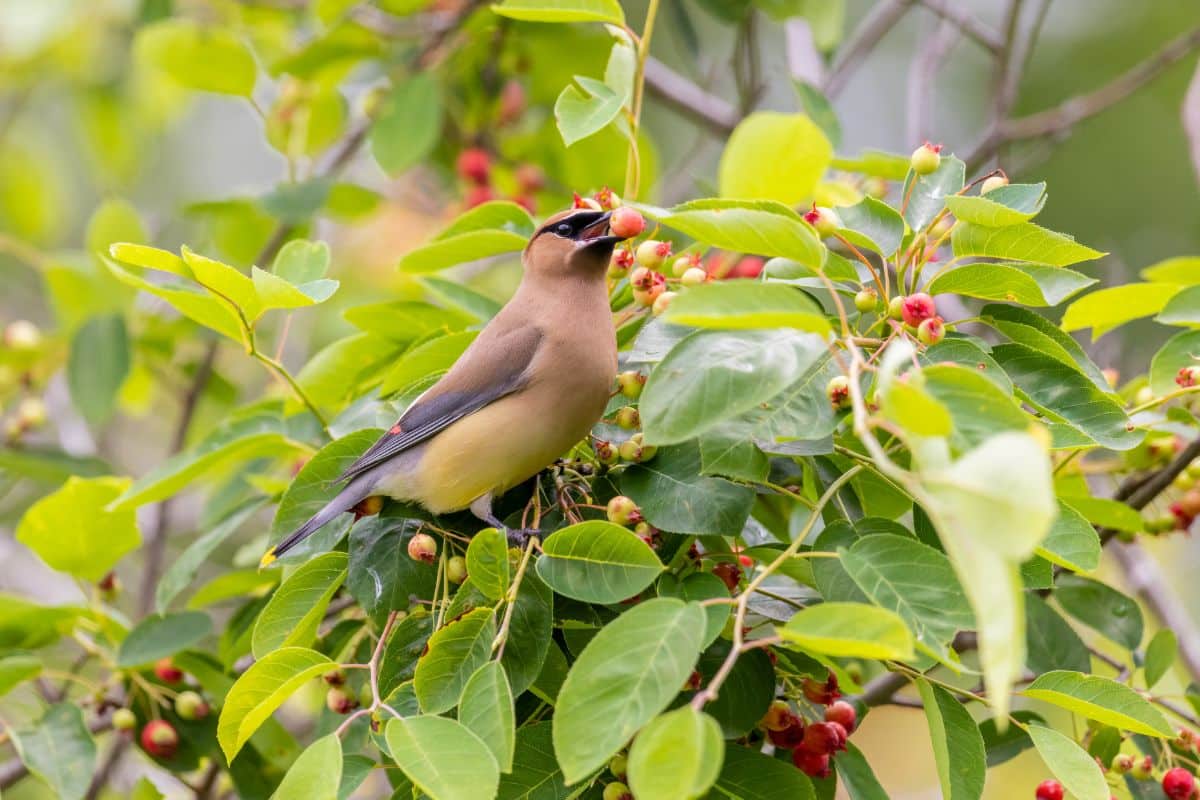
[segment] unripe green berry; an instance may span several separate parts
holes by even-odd
[[[618,448],[610,442],[602,440],[598,440],[592,443],[593,450],[599,463],[606,465],[611,465],[616,463],[619,459],[619,455]]]
[[[832,209],[814,204],[809,211],[804,214],[804,218],[816,231],[820,237],[824,238],[834,235],[842,226],[840,219]]]
[[[197,693],[193,691],[184,691],[177,696],[174,703],[175,712],[183,720],[199,720],[208,716],[210,708],[206,701]]]
[[[1148,780],[1153,776],[1154,762],[1152,757],[1148,755],[1141,758],[1135,758],[1134,765],[1128,774],[1136,780]]]
[[[1172,486],[1179,490],[1185,491],[1193,487],[1196,481],[1185,471],[1176,476],[1172,482]]]
[[[681,275],[681,284],[688,287],[703,284],[708,280],[708,274],[702,267],[690,267]]]
[[[624,780],[627,774],[628,760],[624,754],[618,754],[609,761],[609,770],[613,776],[620,780]]]
[[[830,403],[835,410],[840,410],[849,407],[851,403],[849,391],[849,379],[843,375],[836,375],[828,382],[826,390]]]
[[[911,168],[918,175],[926,175],[934,172],[939,168],[941,161],[940,151],[943,147],[926,142],[913,152],[910,161]]]
[[[621,459],[635,463],[640,463],[652,459],[656,453],[656,447],[643,444],[643,436],[639,433],[634,435],[628,440],[622,443],[619,450]]]
[[[701,262],[699,255],[695,253],[681,256],[673,260],[671,270],[674,277],[682,277],[688,270],[699,267]]]
[[[867,313],[875,310],[878,306],[879,300],[878,296],[874,290],[869,288],[865,288],[856,293],[854,300],[855,306],[861,313]]]
[[[436,540],[432,536],[422,533],[418,533],[411,538],[407,546],[408,555],[414,560],[428,563],[432,563],[436,560],[438,549]]]
[[[334,713],[343,715],[347,714],[355,708],[358,704],[356,699],[342,689],[335,687],[329,689],[326,696],[326,705],[328,709]]]
[[[889,185],[887,180],[880,177],[873,176],[868,178],[864,181],[863,188],[863,192],[869,196],[879,199],[885,198],[889,190]]]
[[[369,681],[365,681],[361,686],[358,693],[358,705],[364,707],[370,707],[374,702],[374,698]]]
[[[14,350],[30,350],[36,348],[41,342],[42,337],[39,329],[35,324],[26,320],[15,320],[4,329],[3,342],[5,346]]]
[[[45,424],[47,417],[46,407],[43,401],[37,397],[30,396],[21,400],[16,411],[16,418],[25,430],[38,428]]]
[[[905,298],[901,295],[896,295],[890,301],[888,307],[888,318],[895,320],[899,320],[903,319],[904,302]]]
[[[621,495],[617,495],[608,502],[606,508],[606,514],[609,521],[615,524],[624,526],[631,523],[640,521],[641,517],[638,506],[631,498]]]
[[[993,175],[984,180],[981,186],[980,195],[986,194],[995,189],[1008,185],[1009,181],[1004,175]]]
[[[323,681],[330,686],[342,686],[346,680],[346,673],[342,668],[337,668],[325,673],[322,677]]]
[[[463,583],[467,577],[467,568],[465,559],[461,556],[453,556],[447,562],[447,579],[452,583],[457,585]]]
[[[941,318],[937,316],[921,321],[917,328],[917,336],[920,342],[928,346],[936,345],[943,340],[945,336],[945,327]]]
[[[632,406],[625,406],[618,410],[615,417],[617,425],[622,428],[628,430],[633,430],[640,427],[640,415],[637,408]]]
[[[646,240],[637,246],[635,253],[635,258],[638,263],[648,268],[656,270],[663,265],[671,252],[671,246],[669,242],[654,240]]]
[[[652,307],[652,313],[656,316],[663,314],[670,306],[677,294],[676,292],[670,291],[665,291],[655,298]]]
[[[1134,765],[1134,758],[1130,754],[1124,753],[1118,753],[1112,760],[1110,764],[1111,771],[1122,775],[1131,771]]]
[[[633,800],[633,797],[628,786],[620,782],[613,782],[604,787],[602,796],[602,800]]]
[[[113,712],[111,720],[114,729],[120,731],[126,731],[133,730],[137,724],[137,718],[134,712],[127,708],[119,708]]]
[[[1200,480],[1200,458],[1191,462],[1185,469],[1186,473],[1195,480]]]

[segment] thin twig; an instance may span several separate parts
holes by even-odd
[[[126,736],[116,735],[102,762],[94,775],[83,800],[96,800],[106,786],[119,763],[129,746],[130,740]]]
[[[929,138],[934,78],[947,56],[959,39],[959,29],[947,21],[943,21],[926,40],[910,66],[907,93],[907,142],[916,143]]]
[[[719,96],[711,94],[689,79],[655,58],[649,57],[645,66],[645,84],[647,89],[666,105],[706,127],[719,136],[728,136],[742,117],[733,105]]]
[[[1124,572],[1131,590],[1140,597],[1165,626],[1176,634],[1181,657],[1193,681],[1200,681],[1200,633],[1192,622],[1189,614],[1156,561],[1137,544],[1119,544],[1111,550]]]
[[[839,50],[833,65],[825,80],[824,91],[826,96],[832,99],[841,93],[853,72],[863,64],[870,53],[903,16],[913,4],[913,0],[882,0],[872,9]]]
[[[954,26],[964,34],[994,54],[998,54],[1004,46],[1004,41],[999,33],[973,16],[969,12],[959,0],[918,0],[918,4]]]

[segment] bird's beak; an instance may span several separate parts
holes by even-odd
[[[622,237],[611,235],[608,225],[612,212],[603,212],[590,224],[580,232],[578,239],[579,247],[600,247],[611,246],[624,239]]]

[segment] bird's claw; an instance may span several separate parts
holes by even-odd
[[[540,529],[532,528],[508,528],[503,528],[509,545],[515,547],[524,548],[532,537],[540,535]]]

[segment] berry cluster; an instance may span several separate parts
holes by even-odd
[[[456,172],[466,185],[464,203],[467,208],[472,208],[498,198],[493,181],[492,156],[481,147],[469,147],[460,152],[456,161]],[[526,162],[517,166],[511,175],[517,191],[510,199],[531,213],[536,211],[535,195],[545,187],[545,176],[537,166]]]
[[[1143,524],[1146,532],[1150,534],[1161,534],[1173,531],[1187,531],[1200,513],[1200,459],[1196,459],[1176,476],[1165,494],[1170,499],[1166,512],[1156,511],[1149,506],[1144,513]],[[1174,458],[1182,447],[1182,441],[1172,434],[1149,439],[1146,444],[1146,455],[1154,466]],[[1122,540],[1131,541],[1134,534],[1122,531]]]
[[[616,495],[606,505],[606,516],[609,521],[624,527],[632,526],[633,532],[650,546],[655,548],[660,542],[659,531],[645,521],[640,509],[632,499],[623,495]]]
[[[845,750],[848,737],[857,727],[857,711],[853,705],[841,700],[836,677],[831,673],[824,682],[806,677],[802,688],[805,699],[815,707],[824,706],[823,718],[806,722],[786,699],[777,699],[772,703],[760,724],[772,744],[779,748],[791,750],[794,765],[810,777],[823,778],[831,774],[830,762],[837,752]]]
[[[176,756],[181,740],[180,735],[173,722],[158,717],[158,705],[162,706],[172,711],[179,720],[190,722],[203,720],[209,716],[212,710],[210,704],[199,692],[189,689],[176,693],[160,688],[150,696],[152,717],[142,726],[138,739],[143,750],[154,758],[167,762]],[[113,729],[121,734],[132,735],[139,725],[139,715],[130,707],[119,707],[112,712],[111,722]],[[153,670],[155,677],[164,684],[173,685],[182,683],[185,677],[184,672],[169,658],[164,658],[155,663]],[[168,703],[164,697],[173,694],[173,699]]]

